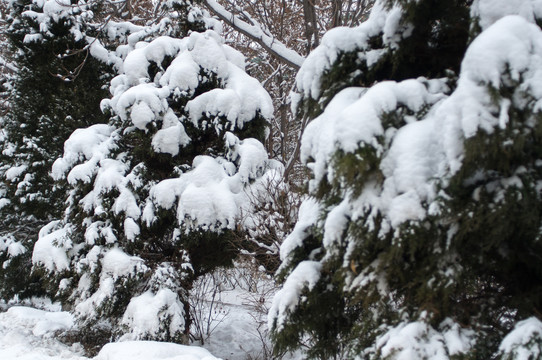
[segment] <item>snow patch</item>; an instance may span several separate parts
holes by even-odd
[[[167,343],[148,341],[125,341],[127,342],[112,343],[105,345],[94,360],[184,360],[221,360],[211,355],[206,349],[198,347]]]

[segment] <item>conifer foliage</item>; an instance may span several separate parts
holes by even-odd
[[[0,296],[8,299],[15,295],[23,297],[39,294],[39,285],[27,276],[31,267],[30,256],[39,228],[52,219],[60,216],[64,206],[65,188],[55,185],[49,174],[53,162],[62,152],[63,143],[75,129],[107,120],[105,116],[96,111],[102,98],[107,94],[105,87],[111,68],[91,55],[90,48],[97,30],[92,23],[96,2],[89,6],[85,3],[73,4],[68,1],[9,1],[9,13],[7,35],[13,58],[13,63],[17,70],[8,81],[10,90],[9,111],[1,120],[0,167],[0,260],[3,264],[0,268]]]
[[[123,61],[120,74],[111,81],[111,98],[102,102],[102,110],[112,116],[108,124],[99,124],[75,131],[64,145],[64,155],[53,164],[52,172],[55,179],[66,182],[70,189],[65,216],[43,228],[33,253],[34,270],[51,275],[48,291],[72,308],[78,319],[83,333],[90,336],[100,334],[102,342],[115,338],[187,342],[190,328],[187,293],[194,279],[218,266],[229,265],[239,249],[234,245],[235,232],[243,229],[242,211],[250,211],[249,196],[268,171],[281,172],[280,164],[268,159],[262,142],[266,135],[266,126],[273,112],[271,99],[258,82],[244,72],[244,56],[223,43],[219,34],[207,27],[213,23],[191,2],[182,0],[164,3],[178,17],[167,20],[172,28],[181,29],[177,38],[166,36],[136,43]],[[188,26],[189,31],[177,25],[179,21]]]
[[[309,56],[297,77],[295,110],[309,122],[302,141],[302,161],[310,168],[309,197],[302,205],[298,224],[281,248],[283,289],[276,295],[269,315],[277,350],[294,349],[307,344],[307,356],[313,358],[391,359],[408,358],[430,359],[470,358],[538,358],[542,352],[541,291],[542,276],[540,232],[542,221],[540,188],[542,148],[541,87],[542,31],[539,27],[542,5],[539,1],[399,1],[383,0],[376,3],[368,21],[356,28],[332,30],[325,36],[320,47]]]

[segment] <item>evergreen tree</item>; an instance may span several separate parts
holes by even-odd
[[[272,101],[259,82],[244,73],[244,56],[223,43],[219,34],[207,28],[214,23],[191,2],[181,0],[164,3],[176,17],[165,21],[180,30],[176,38],[165,36],[137,43],[124,60],[121,74],[111,81],[112,98],[102,101],[102,109],[111,115],[109,123],[76,130],[66,142],[64,155],[53,164],[53,177],[69,184],[70,190],[65,217],[43,228],[33,254],[34,270],[50,275],[49,292],[75,313],[80,324],[82,341],[99,345],[113,338],[187,342],[190,328],[187,294],[195,278],[220,266],[228,266],[239,251],[235,243],[244,225],[239,221],[243,211],[249,211],[248,194],[259,185],[267,171],[280,171],[279,164],[268,159],[262,142],[266,135],[266,126],[272,115]],[[190,25],[191,31],[175,26],[179,22]]]
[[[541,156],[540,65],[542,30],[536,25],[542,17],[536,2],[515,0],[513,7],[506,1],[380,1],[376,3],[369,20],[358,28],[331,30],[304,64],[297,78],[297,113],[310,121],[303,138],[302,159],[311,171],[308,200],[303,203],[296,227],[281,248],[283,288],[275,297],[269,317],[277,350],[295,349],[308,342],[308,358],[387,359],[412,358],[518,358],[538,358],[542,352],[541,292],[542,268],[539,261],[541,224],[540,161]]]
[[[30,255],[40,227],[49,221],[60,216],[64,206],[65,188],[55,185],[49,174],[53,162],[62,152],[64,142],[74,129],[105,121],[106,117],[97,111],[100,101],[106,94],[105,86],[111,67],[93,57],[92,45],[98,29],[91,24],[93,12],[97,10],[97,5],[73,4],[68,1],[38,1],[22,0],[10,2],[9,26],[7,35],[17,70],[9,80],[10,95],[8,112],[1,122],[2,132],[0,160],[0,252],[0,297],[8,299],[16,295],[23,297],[40,294],[41,290],[38,279],[30,278],[29,271],[31,267]]]

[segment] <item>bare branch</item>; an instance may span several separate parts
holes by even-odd
[[[305,58],[295,51],[287,47],[275,38],[266,34],[255,20],[251,19],[255,24],[251,25],[243,21],[219,4],[214,0],[204,0],[205,5],[217,16],[233,28],[240,32],[259,44],[273,55],[296,70],[300,68]]]

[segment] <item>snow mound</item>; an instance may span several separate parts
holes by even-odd
[[[69,312],[49,312],[42,310],[26,307],[16,306],[7,310],[6,314],[2,314],[5,318],[9,318],[12,324],[25,325],[32,328],[32,333],[37,336],[42,336],[48,334],[51,336],[54,331],[70,329],[74,324],[74,318]]]
[[[94,360],[219,360],[206,350],[200,347],[180,345],[176,344],[148,341],[127,341],[129,342],[112,343],[105,345]]]
[[[0,359],[13,360],[90,360],[83,355],[83,348],[78,344],[68,346],[59,342],[56,338],[58,333],[72,329],[74,325],[74,316],[67,312],[53,311],[46,311],[23,306],[15,306],[10,308],[5,312],[0,313]],[[220,360],[204,349],[196,346],[187,346],[169,343],[146,341],[129,341],[125,342],[107,344],[93,360]]]
[[[81,355],[81,348],[78,346],[69,347],[57,341],[55,337],[58,332],[68,330],[73,327],[74,321],[73,316],[66,312],[50,312],[22,306],[15,306],[0,314],[0,359],[19,360],[59,360],[63,359],[76,360],[82,360],[86,359]]]

